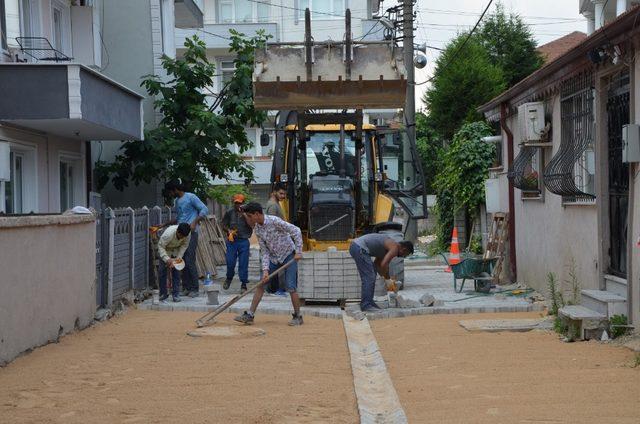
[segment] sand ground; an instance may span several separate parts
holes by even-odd
[[[307,318],[303,327],[295,328],[286,326],[288,316],[258,315],[255,326],[267,331],[264,336],[226,338],[188,337],[185,330],[194,328],[194,322],[201,314],[174,312],[169,313],[133,310],[120,317],[61,339],[60,343],[45,346],[19,358],[0,371],[0,423],[297,423],[320,422],[355,423],[358,417],[348,350],[341,321]],[[234,326],[231,314],[222,314],[216,326]]]
[[[460,319],[520,318],[540,316],[535,313],[525,314],[434,315],[375,321],[371,324],[400,400],[411,423],[635,423],[640,423],[640,367],[630,368],[635,354],[628,349],[594,342],[574,343],[562,343],[554,333],[537,331],[522,333],[469,333],[457,324]]]
[[[133,311],[20,357],[0,371],[0,423],[288,423],[357,423],[358,418],[348,351],[341,321],[307,318],[302,328],[287,327],[285,316],[258,315],[255,326],[266,331],[266,335],[225,338],[192,338],[185,334],[199,314],[180,312]],[[530,318],[539,314],[431,315],[370,322],[402,404],[411,423],[640,423],[640,368],[630,368],[635,354],[624,348],[596,343],[562,343],[554,333],[470,333],[458,326],[459,319]],[[234,326],[231,314],[222,314],[216,327]]]

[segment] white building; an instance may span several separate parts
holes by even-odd
[[[301,42],[304,37],[304,9],[308,7],[312,12],[311,20],[312,35],[315,40],[328,40],[343,41],[345,30],[344,14],[346,7],[350,8],[352,15],[352,32],[355,39],[365,36],[367,40],[382,39],[382,24],[372,28],[377,23],[372,18],[379,5],[376,0],[355,0],[348,2],[344,0],[284,0],[276,3],[269,0],[204,0],[204,28],[176,30],[175,45],[179,55],[185,38],[197,35],[206,42],[209,59],[217,65],[218,75],[213,91],[218,92],[234,70],[233,57],[228,50],[229,29],[234,29],[249,36],[253,35],[261,29],[271,36],[270,42]],[[262,147],[259,142],[261,133],[260,128],[247,128],[248,138],[254,142],[253,147],[242,154],[253,164],[256,183],[253,187],[261,200],[266,200],[270,180],[272,159],[273,135],[270,147]],[[227,181],[214,181],[214,184],[227,184]],[[241,179],[232,180],[233,183],[243,184]],[[396,111],[386,111],[387,115],[393,116]]]
[[[98,0],[0,0],[0,148],[0,212],[16,214],[29,213],[59,212],[76,205],[87,205],[90,188],[90,140],[137,140],[142,138],[142,96],[100,72],[105,62],[101,46],[102,1]]]

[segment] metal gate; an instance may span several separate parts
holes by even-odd
[[[609,248],[609,273],[623,278],[627,278],[627,253],[626,248],[627,244],[629,183],[629,169],[628,164],[622,162],[622,126],[629,123],[630,117],[629,104],[630,100],[629,83],[629,72],[625,71],[615,76],[610,85],[607,104],[608,154],[609,220],[610,239]]]

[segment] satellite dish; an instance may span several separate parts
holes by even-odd
[[[427,64],[427,57],[421,54],[419,54],[414,57],[413,63],[414,61],[414,66],[418,69],[423,69]]]

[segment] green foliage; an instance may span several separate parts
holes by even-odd
[[[250,190],[248,186],[244,185],[216,185],[210,187],[206,192],[207,196],[218,203],[224,205],[228,206],[232,205],[232,199],[233,195],[238,194],[244,194],[247,203],[253,200],[255,196]]]
[[[479,42],[486,50],[492,63],[498,66],[502,70],[506,86],[511,87],[539,68],[543,62],[542,56],[536,49],[536,43],[531,32],[520,16],[516,14],[505,14],[503,5],[498,2],[495,13],[485,19],[477,34]]]
[[[564,297],[561,290],[558,286],[558,282],[554,273],[549,272],[547,275],[547,284],[549,292],[549,296],[551,303],[551,309],[549,312],[550,315],[557,315],[559,309],[566,305],[565,304]]]
[[[164,180],[178,178],[191,182],[193,190],[199,194],[204,194],[212,178],[228,179],[230,172],[237,172],[241,178],[253,179],[252,168],[238,155],[229,148],[237,144],[241,154],[253,144],[246,137],[245,126],[258,126],[266,119],[266,113],[254,109],[252,91],[253,51],[264,45],[268,37],[261,30],[251,39],[231,29],[230,53],[234,55],[235,70],[233,76],[217,96],[214,104],[210,105],[207,98],[215,78],[215,65],[207,60],[205,43],[196,36],[185,40],[186,50],[182,58],[174,59],[164,56],[161,64],[169,77],[165,78],[155,75],[148,75],[142,83],[148,94],[156,99],[154,107],[163,117],[158,126],[145,131],[145,140],[124,143],[120,153],[110,165],[102,161],[96,165],[98,187],[102,188],[110,179],[118,190],[123,190],[131,181],[136,185],[156,179]]]
[[[575,258],[571,257],[570,262],[568,266],[568,274],[569,278],[565,281],[571,288],[571,292],[572,298],[566,304],[573,305],[578,305],[580,302],[580,294],[581,292],[580,287],[580,283],[577,277],[576,271],[576,267]]]
[[[471,237],[469,244],[469,250],[471,253],[478,254],[482,254],[483,252],[482,239],[481,235],[477,234],[473,234]]]
[[[626,315],[613,315],[609,320],[611,337],[615,339],[625,334],[629,331],[628,325],[628,319]]]
[[[451,139],[458,128],[463,124],[483,119],[475,109],[496,96],[506,88],[504,80],[503,72],[498,65],[493,63],[486,49],[474,36],[463,47],[461,47],[468,34],[462,33],[449,43],[436,61],[436,66],[433,80],[423,99],[429,111],[429,120],[437,134],[447,140]]]
[[[416,145],[418,154],[421,160],[424,174],[426,193],[434,193],[434,188],[433,186],[438,169],[439,161],[443,151],[443,143],[441,139],[429,124],[427,116],[420,111],[416,115]]]
[[[491,134],[491,128],[484,122],[475,122],[464,125],[455,135],[451,143],[442,155],[434,185],[437,197],[436,216],[438,221],[436,232],[439,242],[437,248],[445,250],[452,230],[455,214],[462,209],[474,218],[479,207],[484,201],[484,183],[495,154],[495,145],[483,142],[481,138]]]
[[[557,317],[554,320],[553,328],[556,333],[563,335],[567,335],[569,330],[568,326],[561,318]]]

